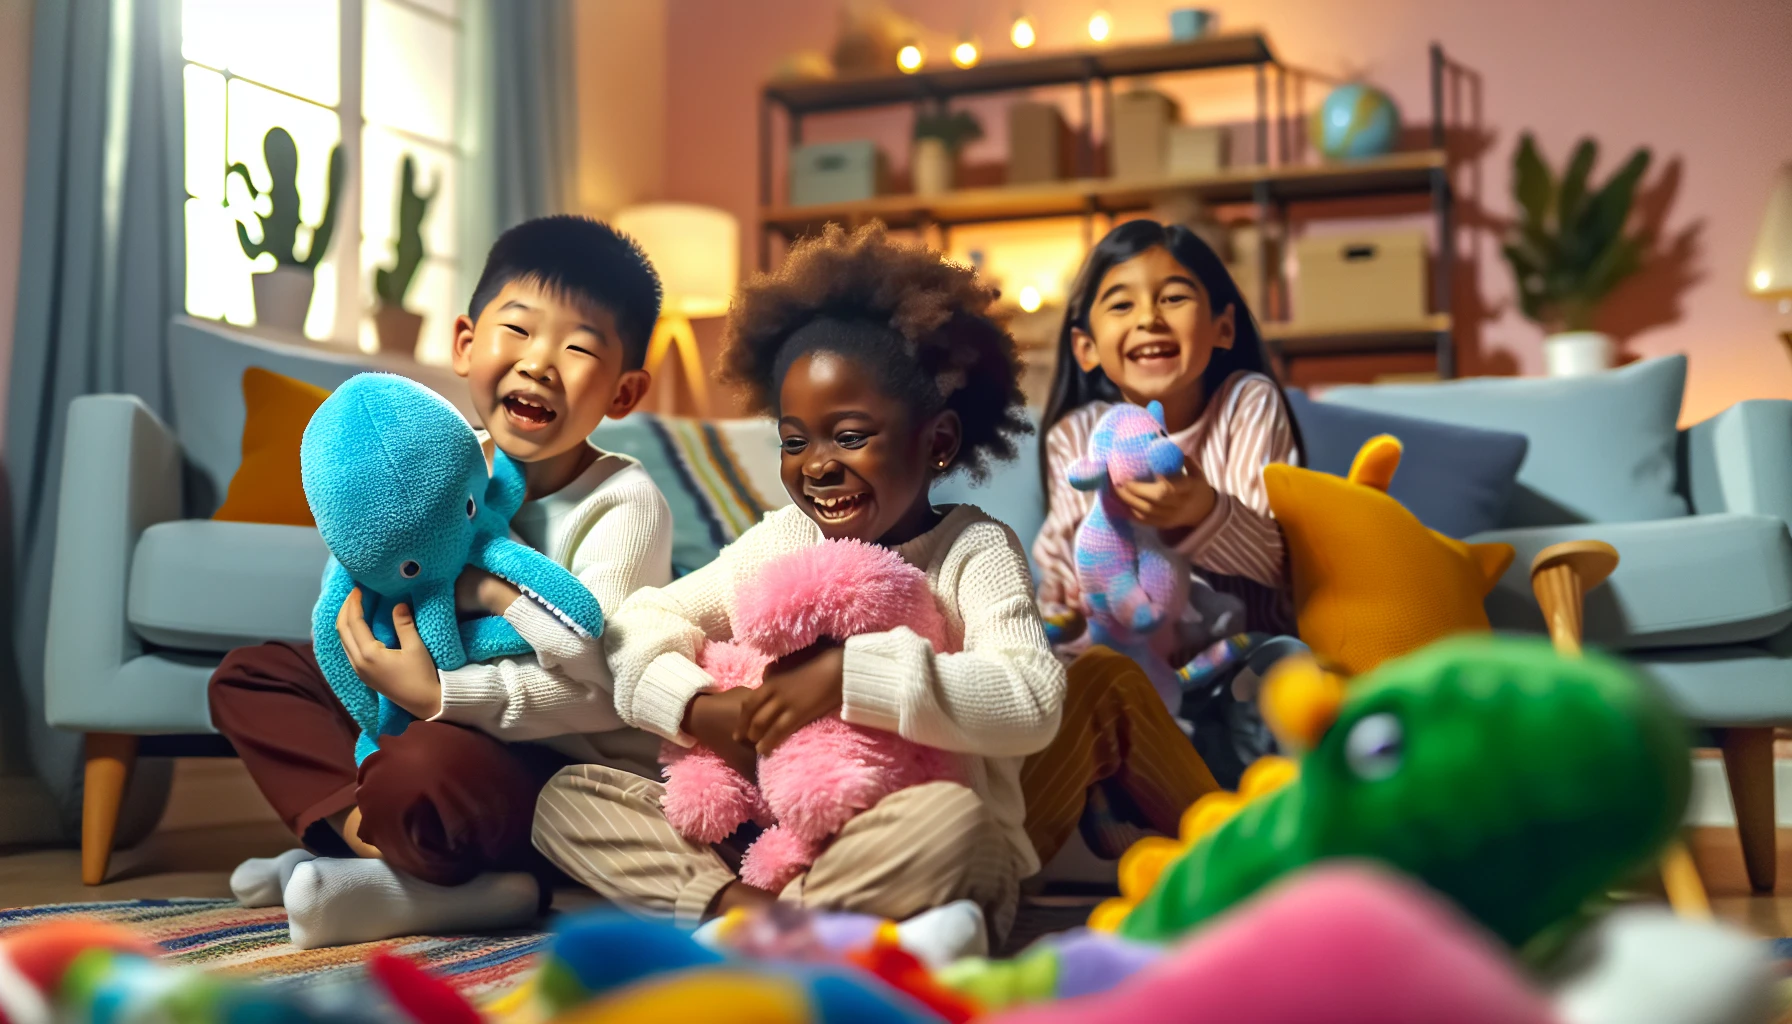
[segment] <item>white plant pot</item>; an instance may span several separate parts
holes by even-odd
[[[272,271],[252,276],[252,284],[258,325],[271,330],[297,335],[302,333],[314,289],[314,273],[312,269],[280,265]]]
[[[924,196],[937,195],[951,191],[954,183],[954,163],[953,154],[942,139],[928,137],[915,140],[912,158],[913,191],[917,195]]]
[[[1544,347],[1547,374],[1552,377],[1571,377],[1595,374],[1612,368],[1614,347],[1610,337],[1600,332],[1588,331],[1576,331],[1556,334],[1545,338]]]

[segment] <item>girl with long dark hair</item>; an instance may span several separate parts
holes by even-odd
[[[1080,821],[1097,852],[1115,856],[1124,831],[1083,812],[1113,796],[1122,817],[1173,836],[1180,812],[1217,783],[1234,785],[1245,764],[1270,745],[1252,702],[1218,691],[1192,718],[1185,698],[1180,723],[1134,663],[1080,638],[1086,609],[1077,582],[1074,538],[1096,498],[1069,485],[1066,471],[1084,454],[1096,423],[1114,403],[1162,403],[1166,429],[1187,455],[1182,473],[1123,486],[1118,495],[1135,522],[1156,529],[1165,546],[1189,563],[1191,595],[1205,599],[1207,611],[1168,625],[1155,644],[1176,663],[1218,638],[1187,627],[1221,607],[1225,633],[1291,634],[1282,533],[1269,512],[1261,471],[1270,462],[1299,462],[1300,440],[1250,309],[1221,260],[1194,232],[1183,226],[1138,219],[1115,226],[1091,251],[1074,284],[1058,342],[1057,365],[1041,428],[1041,462],[1049,509],[1033,547],[1040,611],[1062,631],[1060,652],[1071,657],[1064,724],[1052,748],[1030,760],[1023,776],[1030,832],[1042,859],[1048,859]]]

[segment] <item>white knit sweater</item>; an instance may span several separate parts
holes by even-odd
[[[516,600],[504,616],[535,651],[535,656],[493,661],[442,672],[442,707],[435,719],[471,726],[507,741],[541,740],[570,756],[639,771],[654,772],[657,739],[628,728],[616,714],[604,639],[579,635],[532,600]],[[603,453],[580,476],[556,493],[524,504],[512,521],[515,536],[574,573],[596,597],[606,619],[606,634],[627,597],[643,586],[661,586],[671,580],[672,517],[663,497],[639,462],[625,456]]]
[[[1018,776],[1023,758],[1047,746],[1056,734],[1065,691],[1065,669],[1050,651],[1034,602],[1026,557],[1014,533],[973,506],[953,508],[935,528],[894,550],[925,572],[959,653],[939,653],[908,628],[850,638],[844,648],[842,716],[847,722],[894,732],[912,741],[968,755],[972,783],[1010,837],[1024,875],[1038,870],[1038,860],[1023,830],[1024,807]],[[617,709],[623,721],[687,745],[694,741],[680,729],[688,703],[713,682],[694,662],[703,642],[731,639],[735,589],[769,560],[820,543],[820,529],[795,506],[772,511],[707,565],[664,588],[638,590],[609,625],[608,638]]]

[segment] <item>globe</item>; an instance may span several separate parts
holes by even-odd
[[[1327,160],[1355,160],[1384,155],[1393,149],[1400,125],[1399,112],[1390,97],[1382,91],[1361,83],[1350,83],[1333,90],[1311,114],[1309,125],[1309,139]]]

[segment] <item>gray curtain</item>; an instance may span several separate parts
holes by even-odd
[[[183,140],[179,0],[39,0],[34,15],[22,264],[6,414],[4,468],[11,516],[6,647],[8,750],[29,749],[30,763],[58,800],[67,822],[79,820],[79,738],[45,726],[42,668],[66,407],[73,398],[90,393],[135,393],[160,413],[167,409],[166,332],[169,319],[184,307]]]
[[[462,195],[463,294],[471,295],[486,250],[500,232],[524,220],[574,209],[577,139],[572,0],[471,0],[465,8],[462,145],[467,157]]]

